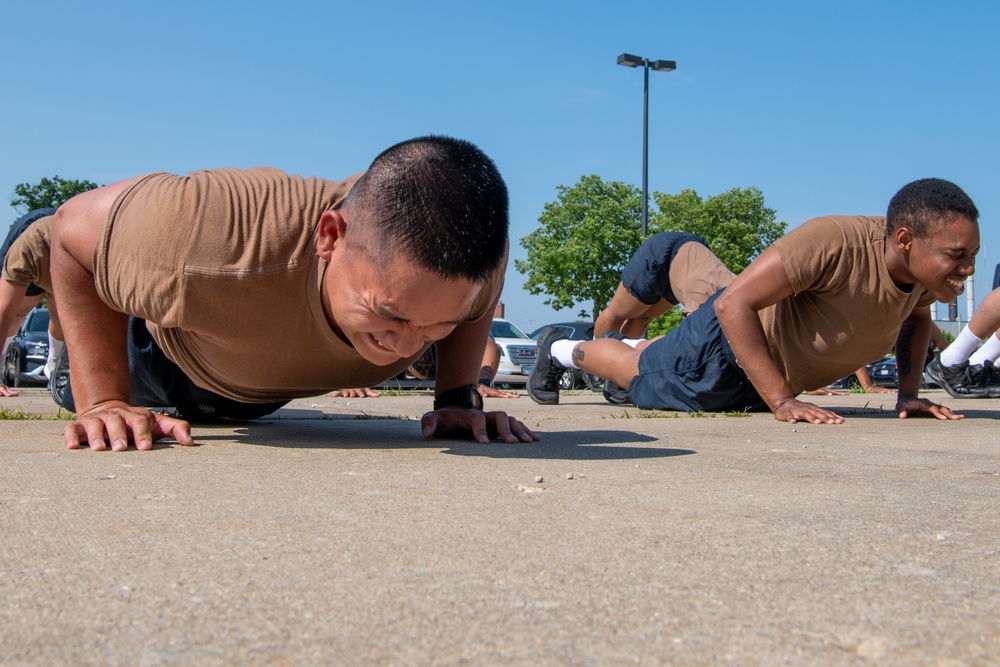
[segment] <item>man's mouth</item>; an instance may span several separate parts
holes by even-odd
[[[964,291],[965,283],[964,279],[947,278],[946,282],[952,289],[957,295],[961,295]]]
[[[393,352],[388,348],[387,348],[379,338],[374,334],[370,334],[371,338],[374,342],[377,349],[387,352]]]

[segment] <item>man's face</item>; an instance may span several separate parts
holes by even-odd
[[[978,225],[960,215],[951,215],[933,229],[931,233],[922,238],[913,238],[910,247],[908,265],[914,281],[924,285],[939,301],[949,302],[964,292],[964,281],[974,273],[976,256],[980,247],[980,239]]]
[[[371,262],[365,252],[352,249],[342,239],[333,251],[322,284],[322,298],[328,321],[365,359],[377,365],[388,365],[400,359],[415,355],[428,343],[445,338],[455,327],[468,319],[482,285],[464,279],[446,280],[397,256],[381,269]]]

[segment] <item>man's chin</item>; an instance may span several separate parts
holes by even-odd
[[[960,296],[962,296],[965,292],[964,285],[961,290],[956,290],[949,288],[946,290],[941,291],[935,294],[938,302],[945,303],[950,303]]]
[[[351,341],[352,346],[359,355],[366,361],[378,366],[387,366],[396,363],[402,358],[397,353],[382,347],[368,334],[360,334],[364,337],[363,341]]]

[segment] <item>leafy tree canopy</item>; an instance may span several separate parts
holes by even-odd
[[[591,306],[591,312],[580,310],[580,318],[593,318],[606,306],[618,285],[622,269],[641,241],[641,190],[621,182],[605,182],[596,175],[583,176],[574,187],[558,186],[558,201],[547,203],[539,219],[540,227],[521,239],[519,244],[529,252],[526,260],[515,260],[515,269],[528,276],[524,286],[531,294],[545,294],[549,297],[543,302],[558,310],[586,303]]]
[[[14,195],[10,201],[11,206],[21,215],[37,209],[46,208],[56,208],[75,195],[99,187],[96,183],[86,180],[65,180],[56,175],[50,179],[45,177],[37,184],[22,183],[15,186]]]
[[[545,205],[539,228],[521,239],[519,244],[529,252],[526,260],[515,260],[515,268],[527,277],[525,287],[530,293],[548,295],[545,303],[558,310],[586,303],[592,311],[579,310],[580,318],[595,318],[611,299],[620,281],[621,271],[641,243],[642,190],[621,182],[604,182],[597,175],[583,176],[575,186],[558,186],[558,200]],[[687,231],[703,237],[714,252],[727,267],[738,273],[786,231],[786,224],[775,220],[775,210],[766,207],[760,189],[736,188],[704,200],[692,189],[674,195],[653,192],[656,209],[650,212],[649,228],[651,234],[666,231]],[[650,325],[650,335],[666,333],[680,322],[680,311],[676,308]]]

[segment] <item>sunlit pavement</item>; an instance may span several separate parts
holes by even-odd
[[[541,443],[508,445],[422,439],[418,420],[432,403],[428,395],[305,399],[261,421],[196,428],[193,449],[162,443],[149,452],[69,451],[62,447],[63,420],[13,418],[56,413],[47,393],[36,389],[0,401],[5,420],[0,423],[0,664],[62,665],[375,664],[601,665],[622,664],[901,664],[994,665],[1000,655],[1000,462],[997,422],[1000,400],[954,400],[937,390],[928,395],[968,414],[964,421],[898,420],[892,395],[811,398],[848,418],[837,427],[779,423],[766,413],[746,416],[647,413],[608,404],[587,390],[564,394],[561,406],[540,407],[526,398],[487,401],[487,408],[506,410],[542,435]]]

